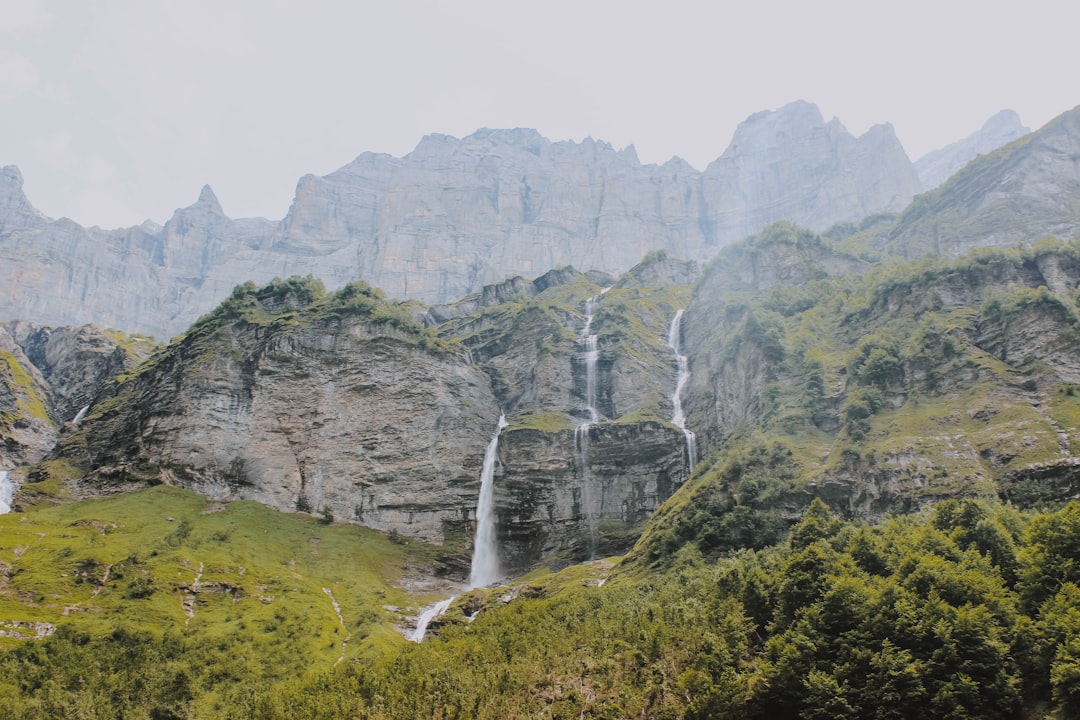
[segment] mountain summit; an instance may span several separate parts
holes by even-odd
[[[1010,108],[999,112],[987,120],[981,129],[965,138],[929,153],[915,162],[915,169],[922,187],[927,190],[937,187],[979,155],[989,153],[1029,133],[1030,129],[1023,125],[1018,114]]]

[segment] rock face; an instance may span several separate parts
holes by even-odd
[[[499,413],[485,378],[460,351],[442,348],[406,316],[376,316],[380,301],[354,288],[319,304],[299,284],[271,286],[260,295],[240,294],[156,357],[140,375],[116,387],[114,398],[97,404],[67,444],[92,473],[86,482],[102,488],[132,482],[169,482],[221,500],[252,499],[283,510],[316,512],[386,530],[395,529],[432,542],[442,542],[449,531],[466,529],[475,502],[485,446]]]
[[[45,455],[56,442],[57,428],[48,415],[46,400],[48,389],[44,379],[6,329],[0,326],[0,444],[0,470],[9,470],[15,467],[35,462]]]
[[[21,321],[6,324],[5,329],[19,346],[46,383],[49,415],[57,425],[72,421],[80,411],[92,403],[108,381],[121,373],[132,370],[153,351],[153,344],[146,338],[125,336],[116,332],[108,333],[93,325],[78,327],[44,327]]]
[[[0,418],[0,435],[4,443],[0,451],[0,469],[29,464],[41,459],[54,445],[59,430],[98,397],[107,382],[118,374],[131,370],[150,353],[153,345],[144,339],[127,337],[119,333],[106,333],[94,326],[49,328],[20,321],[0,325]]]
[[[742,122],[726,152],[706,169],[702,179],[702,194],[708,203],[706,215],[713,236],[729,241],[754,234],[773,222],[786,220],[819,232],[838,222],[859,220],[874,212],[903,210],[920,187],[916,174],[890,124],[876,125],[860,138],[853,137],[836,118],[826,124],[815,104],[795,102],[776,112],[761,112]]]
[[[460,338],[489,377],[498,400],[510,423],[499,438],[499,459],[494,484],[499,544],[504,568],[519,569],[553,554],[568,559],[583,559],[627,550],[648,518],[690,475],[683,432],[671,423],[671,394],[675,385],[675,359],[666,344],[666,333],[674,312],[688,300],[689,287],[699,272],[696,266],[656,252],[605,290],[594,281],[612,282],[566,268],[554,271],[530,284],[514,279],[493,287],[442,312],[454,317],[439,327],[443,336]],[[597,339],[595,422],[590,423],[586,367],[582,339],[587,299],[594,298],[591,329]],[[463,317],[459,312],[502,293],[510,301]]]
[[[580,340],[586,298],[598,296],[607,278],[562,267],[530,282],[516,277],[440,310],[441,324],[429,311],[423,324],[414,319],[407,304],[394,303],[360,282],[327,296],[317,280],[294,278],[257,289],[252,283],[236,289],[227,301],[95,402],[84,421],[63,434],[56,454],[74,461],[86,474],[80,485],[86,494],[163,481],[221,500],[252,499],[286,511],[303,510],[439,543],[471,541],[484,454],[501,413],[510,421],[500,436],[494,489],[497,539],[504,569],[521,569],[552,555],[579,559],[629,548],[645,520],[689,475],[684,435],[669,422],[676,364],[665,339],[672,314],[687,301],[697,266],[656,253],[613,285],[596,304],[594,326],[600,348],[596,386],[598,421],[586,429],[588,399]]]
[[[563,265],[622,274],[655,249],[689,260],[706,260],[720,247],[782,218],[817,229],[878,211],[901,209],[920,187],[911,165],[888,125],[855,139],[835,120],[825,124],[815,105],[799,102],[747,119],[724,155],[702,173],[676,158],[661,166],[640,164],[632,147],[618,151],[601,141],[551,142],[531,130],[481,130],[467,137],[428,136],[405,158],[366,153],[330,175],[301,177],[288,215],[280,222],[229,219],[208,186],[194,205],[177,211],[163,228],[151,224],[115,231],[85,228],[65,219],[50,221],[35,211],[24,196],[19,171],[6,167],[0,177],[0,268],[0,316],[57,324],[95,323],[166,338],[180,332],[243,281],[312,274],[334,288],[362,278],[397,298],[446,304],[515,275],[535,277]]]
[[[554,555],[577,560],[608,556],[626,551],[652,513],[686,480],[685,453],[681,453],[682,433],[677,429],[655,422],[624,424],[601,424],[588,428],[588,451],[582,460],[580,437],[571,429],[548,433],[533,428],[520,428],[505,432],[500,440],[500,471],[496,476],[497,525],[504,569],[521,570],[540,559]]]
[[[866,273],[870,265],[833,247],[815,234],[780,225],[723,252],[699,281],[683,325],[692,374],[687,399],[689,420],[704,448],[721,452],[699,502],[792,520],[817,496],[849,516],[877,519],[890,512],[907,512],[956,495],[1002,496],[1018,502],[1070,499],[1080,488],[1080,428],[1076,421],[1076,388],[1080,378],[1080,323],[1075,296],[1080,283],[1080,257],[1076,245],[1051,244],[908,266],[890,273]],[[746,479],[760,472],[761,482]]]
[[[990,154],[977,158],[937,189],[919,196],[900,217],[892,229],[879,238],[881,248],[912,259],[930,253],[954,257],[976,247],[1000,247],[1029,242],[1048,236],[1071,240],[1080,234],[1080,207],[1074,199],[1080,194],[1080,111],[1078,107],[1059,116],[1039,130]]]
[[[979,155],[988,154],[1029,133],[1030,129],[1023,125],[1017,113],[1009,109],[1001,111],[988,119],[981,129],[967,137],[927,154],[915,162],[914,166],[923,190],[930,190],[937,187]]]

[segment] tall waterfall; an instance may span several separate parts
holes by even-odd
[[[684,310],[680,308],[676,313],[669,328],[668,345],[676,356],[677,366],[677,376],[675,388],[672,396],[673,412],[672,422],[682,430],[685,436],[688,458],[688,471],[692,472],[696,463],[696,438],[693,432],[687,429],[685,423],[685,416],[681,399],[682,390],[689,378],[688,361],[687,357],[680,352],[681,344],[681,321]]]
[[[452,596],[433,605],[425,609],[417,619],[416,627],[409,639],[418,643],[422,642],[430,622],[444,613],[452,602],[457,596]]]
[[[483,587],[501,579],[495,529],[494,494],[494,474],[499,437],[502,429],[508,425],[505,415],[501,415],[498,422],[498,427],[486,450],[481,478],[481,485],[476,514],[477,527],[469,583],[470,588]]]
[[[13,500],[14,492],[14,487],[13,483],[9,478],[9,472],[5,470],[0,470],[0,514],[4,514],[10,512],[10,505]]]
[[[581,502],[582,510],[589,527],[589,557],[595,556],[597,535],[596,528],[596,515],[598,511],[588,475],[588,440],[590,427],[599,421],[599,413],[597,409],[597,370],[599,355],[597,336],[591,332],[596,305],[600,297],[611,288],[607,287],[601,290],[599,294],[586,300],[585,305],[585,323],[582,330],[580,342],[582,349],[581,358],[585,366],[586,391],[585,395],[586,409],[590,418],[575,428],[575,441],[582,482]]]

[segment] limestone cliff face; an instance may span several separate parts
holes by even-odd
[[[117,332],[107,333],[94,326],[50,328],[19,321],[0,325],[0,411],[4,419],[0,424],[3,446],[0,450],[0,469],[31,464],[39,460],[51,450],[64,423],[72,422],[81,409],[95,401],[108,381],[118,374],[131,370],[150,353],[153,345],[144,339],[127,337]]]
[[[581,455],[582,436],[570,429],[552,432],[525,427],[507,429],[500,438],[500,467],[495,480],[497,524],[503,563],[508,570],[522,569],[540,559],[558,554],[567,559],[584,559],[626,552],[647,519],[686,480],[685,455],[681,450],[683,438],[680,430],[654,422],[625,424],[598,424],[587,430],[587,453]]]
[[[520,569],[550,555],[580,559],[627,550],[647,518],[690,475],[683,432],[671,424],[671,396],[675,383],[675,360],[665,341],[674,311],[688,300],[689,285],[697,275],[697,266],[660,254],[655,254],[617,281],[563,268],[530,283],[514,278],[437,312],[450,318],[438,326],[442,335],[460,339],[489,376],[500,406],[511,423],[501,434],[495,481],[496,531],[505,568]],[[590,418],[586,366],[582,342],[587,299],[594,298],[592,330],[598,338],[595,409],[599,420],[585,428]],[[497,296],[507,302],[489,304]]]
[[[21,321],[7,323],[5,329],[19,346],[29,361],[41,374],[47,388],[48,414],[57,426],[73,420],[80,410],[92,404],[107,382],[119,374],[132,370],[153,351],[153,343],[146,338],[126,336],[121,333],[104,331],[93,325],[78,327],[44,327]]]
[[[915,162],[914,166],[923,190],[930,190],[938,187],[977,156],[990,153],[1015,140],[1029,133],[1030,129],[1024,126],[1016,112],[1012,110],[1002,110],[987,120],[981,128],[971,135],[927,154]]]
[[[90,486],[107,487],[133,482],[169,482],[221,500],[252,499],[286,511],[306,510],[384,530],[396,530],[433,542],[442,542],[448,532],[467,528],[475,505],[484,450],[500,413],[485,378],[458,349],[444,348],[404,318],[389,322],[359,293],[360,306],[338,295],[332,308],[291,294],[275,298],[272,294],[244,297],[245,315],[207,318],[159,356],[140,375],[115,387],[112,399],[96,404],[64,451],[82,452]]]
[[[882,248],[908,258],[920,257],[930,253],[955,257],[977,247],[1001,247],[1030,242],[1048,236],[1071,241],[1080,234],[1080,207],[1074,200],[1080,193],[1080,111],[1078,107],[1059,116],[1040,129],[994,152],[974,160],[937,189],[919,196],[900,217],[895,226],[879,238],[878,243]]]
[[[876,125],[860,138],[853,137],[837,119],[825,123],[816,105],[797,101],[775,112],[762,112],[750,117],[739,126],[732,142],[723,155],[706,169],[702,179],[702,195],[710,200],[706,218],[715,236],[729,241],[756,233],[771,223],[785,220],[819,231],[839,222],[858,220],[874,212],[903,210],[920,187],[915,171],[890,125]]]
[[[764,308],[749,305],[746,298],[766,296],[770,291],[796,287],[838,276],[861,276],[873,267],[869,262],[838,250],[813,233],[781,222],[740,244],[726,249],[700,278],[682,324],[691,370],[686,403],[690,424],[703,438],[703,450],[718,446],[738,430],[756,426],[766,409],[765,386],[776,381],[785,361],[782,327],[775,314]]]
[[[0,470],[8,470],[40,460],[54,446],[57,435],[57,428],[48,415],[47,404],[48,387],[40,372],[29,360],[7,330],[0,325]]]
[[[912,510],[958,494],[1001,496],[1020,502],[1071,498],[1080,488],[1080,428],[1076,387],[1080,377],[1080,323],[1075,296],[1080,283],[1080,258],[1075,245],[1048,245],[867,274],[857,258],[847,256],[809,233],[779,226],[722,255],[700,280],[683,326],[692,368],[687,412],[705,451],[721,450],[719,468],[706,473],[723,502],[795,519],[815,496],[851,516],[877,518],[889,512]],[[770,463],[768,491],[742,483],[740,470]]]
[[[95,323],[167,338],[180,332],[242,282],[312,274],[333,288],[361,278],[398,298],[445,305],[515,275],[534,278],[563,265],[618,274],[626,271],[657,249],[688,260],[705,261],[720,247],[781,218],[820,229],[841,221],[856,221],[872,211],[902,208],[919,188],[912,167],[888,126],[879,126],[854,139],[836,120],[825,124],[815,106],[801,102],[756,115],[741,126],[730,148],[703,173],[676,158],[660,166],[640,164],[632,147],[618,151],[602,141],[551,142],[532,130],[481,130],[467,137],[428,136],[405,158],[365,153],[331,175],[301,177],[288,215],[279,222],[229,219],[208,186],[193,205],[177,211],[167,223],[109,231],[41,217],[24,197],[19,171],[6,167],[0,178],[0,315],[53,324]]]

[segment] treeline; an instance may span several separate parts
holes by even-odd
[[[202,701],[195,662],[205,662],[206,647],[188,647],[179,639],[118,631],[102,638],[62,631],[47,640],[25,644],[0,656],[0,716],[17,718],[73,717],[400,718],[966,718],[1069,718],[1080,712],[1080,503],[1051,512],[1020,511],[1004,504],[952,499],[923,514],[892,519],[877,525],[839,521],[817,500],[783,542],[708,561],[693,542],[661,557],[641,555],[617,568],[607,583],[587,582],[588,567],[576,567],[519,589],[510,603],[479,590],[452,610],[440,632],[419,645],[405,643],[365,660],[350,661],[313,680],[235,678],[235,691],[219,694],[212,706]]]

